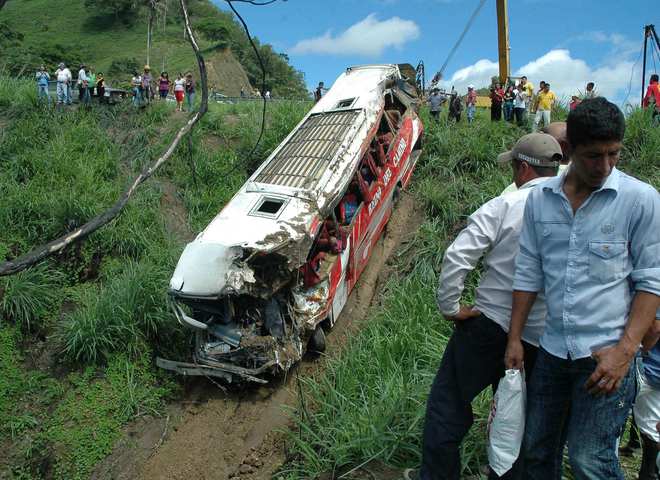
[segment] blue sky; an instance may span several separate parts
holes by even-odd
[[[439,69],[479,0],[281,0],[269,6],[254,6],[243,3],[234,4],[248,24],[253,34],[279,51],[288,54],[293,65],[304,72],[310,90],[322,79],[328,85],[349,65],[369,63],[425,63],[428,79]],[[586,82],[593,80],[602,94],[622,103],[628,93],[632,71],[632,90],[627,101],[638,101],[641,81],[640,54],[644,24],[655,23],[660,27],[660,10],[652,8],[653,0],[556,0],[551,2],[538,0],[509,0],[509,15],[512,74],[526,74],[536,86],[539,80],[550,81],[556,94],[567,96],[583,89]],[[497,73],[497,29],[495,0],[488,0],[445,72],[445,85],[464,89],[469,82],[484,87],[491,76]],[[228,9],[222,0],[213,0],[220,8]]]

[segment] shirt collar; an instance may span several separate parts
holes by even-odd
[[[560,194],[561,193],[566,176],[570,170],[570,166],[561,174],[548,180],[546,184],[542,187],[545,191],[549,190],[556,194]],[[616,167],[614,167],[604,183],[600,188],[594,191],[595,192],[606,190],[611,190],[618,193],[621,173]]]
[[[540,183],[545,182],[549,180],[554,177],[537,177],[527,182],[517,189],[520,190],[534,187]]]

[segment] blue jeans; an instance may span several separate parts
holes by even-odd
[[[56,89],[57,98],[57,102],[60,104],[64,103],[68,104],[70,103],[69,90],[68,85],[63,82],[57,82]]]
[[[509,102],[505,101],[503,105],[503,109],[504,119],[507,121],[513,121],[513,102]]]
[[[133,98],[132,102],[134,106],[141,106],[142,102],[142,93],[140,88],[138,87],[133,87]]]
[[[193,110],[195,96],[195,92],[186,92],[185,95],[185,99],[187,107],[188,112],[192,112]]]
[[[50,101],[50,97],[48,89],[48,85],[38,85],[38,98],[40,99],[44,98],[48,101]]]
[[[467,118],[467,119],[470,124],[473,120],[475,115],[476,110],[476,106],[474,105],[468,105],[466,110]]]
[[[563,451],[562,428],[566,431],[569,460],[574,478],[580,480],[624,479],[619,463],[617,452],[618,441],[630,411],[635,392],[634,370],[630,368],[617,391],[610,395],[596,396],[589,394],[584,385],[597,366],[597,362],[591,358],[572,360],[555,357],[540,347],[528,391],[526,426],[523,447],[525,473],[524,478],[530,480],[561,479],[561,459]]]

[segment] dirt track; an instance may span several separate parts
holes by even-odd
[[[282,407],[296,405],[296,375],[307,376],[319,373],[323,369],[324,359],[304,361],[278,384],[242,392],[225,392],[205,379],[189,380],[183,400],[171,405],[163,418],[138,421],[128,427],[123,439],[115,447],[113,454],[97,467],[92,477],[98,479],[188,480],[197,479],[230,479],[253,480],[269,479],[285,459],[284,436],[277,431],[286,428],[290,421]],[[412,196],[404,192],[387,228],[385,235],[380,241],[337,323],[327,338],[327,357],[334,357],[367,316],[370,308],[378,298],[378,287],[389,274],[388,259],[402,243],[409,241],[423,219],[423,212]]]

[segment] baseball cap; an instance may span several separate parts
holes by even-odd
[[[469,84],[467,88],[470,89],[474,89],[474,85],[470,84]]]
[[[541,167],[558,167],[563,157],[561,147],[555,138],[548,134],[542,133],[530,133],[520,138],[511,150],[498,155],[497,159],[498,163],[507,163],[514,159],[526,162],[531,165]]]

